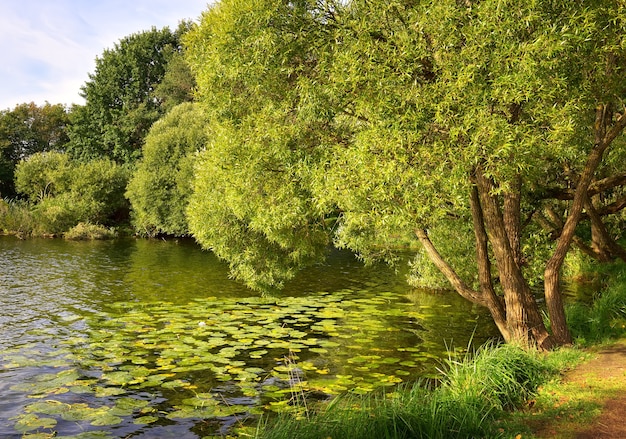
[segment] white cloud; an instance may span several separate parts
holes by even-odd
[[[40,105],[44,102],[70,104],[83,102],[79,94],[80,88],[95,68],[95,58],[103,53],[105,48],[112,48],[115,43],[127,35],[149,29],[153,26],[160,28],[164,26],[176,27],[181,19],[197,19],[207,7],[207,0],[186,0],[182,1],[160,0],[57,0],[53,2],[45,0],[3,0],[0,4],[0,53],[2,57],[0,64],[0,110],[13,107],[18,104],[32,101]]]

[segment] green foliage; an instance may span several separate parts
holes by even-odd
[[[523,314],[537,320],[538,303],[518,298],[541,283],[552,248],[540,218],[546,206],[566,217],[570,201],[544,200],[553,188],[571,192],[595,143],[595,107],[607,104],[606,126],[621,132],[620,116],[626,91],[620,68],[626,58],[624,8],[606,0],[581,9],[577,4],[548,1],[415,2],[370,0],[277,2],[224,0],[208,8],[199,25],[184,37],[187,60],[197,78],[197,98],[207,113],[212,140],[196,161],[194,187],[188,210],[190,230],[200,243],[228,261],[234,276],[262,289],[280,285],[302,266],[320,259],[327,242],[355,251],[366,260],[382,257],[393,260],[395,242],[428,230],[451,268],[448,277],[476,285],[477,273],[473,228],[486,226],[487,244],[492,257],[479,261],[506,297],[503,303],[510,308],[523,304],[523,310],[506,309],[495,317]],[[613,175],[623,168],[623,135],[610,142],[613,155],[598,169],[597,177]],[[524,319],[511,319],[501,326],[506,337],[524,337],[529,332]],[[484,305],[490,289],[485,281],[479,292],[471,295],[458,281],[455,288]],[[503,209],[513,195],[520,195],[519,206]],[[557,328],[557,343],[569,338],[566,328]],[[551,315],[558,321],[563,306],[556,302]],[[481,200],[472,204],[470,198],[473,188],[480,192]],[[419,271],[436,281],[420,261]],[[532,333],[543,333],[540,322]],[[519,223],[523,231],[508,226]],[[516,254],[518,240],[523,254]]]
[[[80,222],[63,234],[64,238],[70,240],[99,240],[116,238],[117,234],[115,230],[100,225]]]
[[[462,225],[466,228],[460,231],[458,222],[441,222],[438,227],[429,229],[429,235],[447,261],[454,266],[458,274],[462,276],[467,284],[475,286],[478,281],[475,270],[473,256],[475,252],[473,237],[473,231],[467,221]],[[411,269],[407,279],[410,285],[420,288],[441,289],[449,289],[449,283],[420,247],[410,265]]]
[[[186,219],[186,209],[192,188],[191,184],[193,177],[193,163],[197,153],[207,144],[206,121],[203,113],[194,104],[184,103],[176,107],[153,126],[148,134],[143,150],[142,158],[138,163],[129,183],[126,194],[132,206],[133,224],[137,231],[151,236],[160,233],[180,236],[188,234],[189,229]]]
[[[154,88],[154,94],[161,102],[162,108],[167,112],[181,103],[193,101],[193,93],[195,86],[195,79],[191,71],[189,66],[181,53],[177,52],[172,55],[168,63],[166,72],[161,82]]]
[[[19,236],[30,235],[36,227],[36,222],[29,203],[24,200],[8,199],[0,199],[0,232],[15,234]]]
[[[519,347],[507,344],[494,348],[488,345],[481,348],[472,356],[468,356],[461,362],[450,361],[450,367],[446,374],[447,378],[444,385],[451,394],[465,395],[474,392],[477,399],[487,402],[489,406],[499,410],[518,408],[535,394],[539,386],[545,382],[551,371],[555,374],[555,370],[548,370],[536,353],[524,350]]]
[[[132,162],[140,156],[144,138],[151,126],[164,112],[160,105],[164,95],[158,100],[154,93],[154,87],[164,79],[169,61],[179,49],[179,34],[166,27],[160,30],[155,28],[125,37],[115,44],[114,48],[105,50],[101,57],[96,59],[96,69],[82,88],[82,94],[86,101],[85,106],[75,106],[72,110],[72,125],[69,131],[70,143],[66,146],[72,156],[86,160],[101,157],[108,157],[122,163]]]
[[[574,337],[581,344],[601,342],[624,335],[626,331],[626,274],[623,263],[615,263],[616,267],[609,267],[609,271],[614,271],[610,277],[611,283],[603,288],[601,292],[595,296],[590,304],[579,301],[569,304],[566,308],[567,321]]]
[[[70,186],[70,160],[67,154],[59,152],[45,152],[32,155],[25,160],[19,162],[16,168],[16,190],[32,201],[42,200],[49,196],[54,196],[68,191]]]
[[[126,169],[107,159],[100,159],[83,163],[71,161],[67,154],[55,152],[38,153],[19,163],[16,169],[16,189],[25,195],[31,202],[38,232],[55,234],[65,232],[80,222],[108,223],[114,215],[123,213],[127,203],[124,197],[124,192],[128,178]]]
[[[266,0],[249,2],[224,1],[214,6],[203,16],[201,24],[186,36],[186,56],[199,84],[198,97],[207,113],[210,126],[210,143],[196,161],[194,187],[188,211],[190,231],[201,244],[229,262],[233,276],[256,288],[279,286],[298,269],[321,259],[329,242],[325,211],[320,210],[306,183],[317,154],[311,148],[328,132],[297,117],[299,79],[313,73],[315,53],[309,43],[319,28],[311,12],[315,2],[279,3]]]
[[[40,107],[33,103],[25,104],[16,105],[15,109],[0,111],[0,195],[5,196],[15,196],[14,179],[14,168],[19,161],[37,152],[56,150],[62,150],[68,139],[66,131],[69,120],[68,114],[63,104],[52,105],[48,103]]]

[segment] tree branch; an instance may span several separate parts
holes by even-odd
[[[593,196],[617,187],[626,185],[626,173],[616,175],[592,182],[588,189],[588,195]],[[538,198],[544,199],[573,200],[576,188],[573,188],[546,188]]]
[[[431,241],[426,230],[422,229],[416,229],[415,233],[420,242],[423,246],[427,254],[431,260],[440,271],[448,280],[452,285],[459,295],[474,303],[484,306],[486,306],[479,292],[469,288],[456,272],[443,258]]]

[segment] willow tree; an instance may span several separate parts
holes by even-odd
[[[230,263],[232,275],[252,287],[264,289],[280,286],[300,268],[321,259],[330,241],[325,216],[309,188],[310,166],[318,161],[316,149],[325,131],[300,119],[298,112],[301,93],[298,88],[299,78],[315,75],[315,50],[311,44],[321,39],[316,15],[322,13],[310,1],[278,2],[271,0],[224,0],[214,5],[203,15],[200,25],[186,36],[187,60],[196,74],[198,89],[196,97],[207,113],[209,140],[205,150],[196,157],[194,188],[189,204],[188,215],[190,230],[199,243]]]
[[[265,235],[273,233],[274,211],[293,212],[309,226],[316,216],[340,213],[331,234],[338,245],[348,247],[367,257],[389,248],[397,236],[412,236],[422,244],[424,252],[461,296],[488,308],[505,340],[547,348],[572,341],[564,316],[559,272],[576,234],[583,212],[590,218],[600,209],[591,199],[590,188],[604,187],[596,177],[610,172],[604,154],[623,149],[624,107],[624,9],[610,1],[598,1],[584,7],[560,2],[452,1],[422,2],[355,0],[331,5],[324,2],[282,2],[277,7],[254,1],[254,7],[223,1],[206,13],[200,28],[211,26],[212,38],[189,40],[203,100],[220,109],[228,125],[226,137],[231,144],[222,161],[216,157],[212,167],[243,157],[242,163],[265,163],[262,173],[238,172],[238,166],[225,167],[224,184],[214,182],[225,199],[240,196],[260,215],[251,231]],[[553,210],[552,225],[564,214],[547,257],[533,246],[548,211]],[[552,333],[547,330],[530,286],[539,266]],[[472,240],[472,267],[455,265],[455,255],[444,251],[452,241],[462,242]],[[286,176],[280,198],[262,189],[278,175]],[[297,140],[280,154],[266,155],[288,141],[281,131],[286,129]],[[264,111],[276,108],[282,116],[271,120]],[[211,73],[216,67],[217,58],[229,74]],[[298,191],[283,192],[295,179]],[[312,209],[292,210],[294,205],[310,205]],[[568,193],[558,203],[553,200],[558,193]],[[243,121],[261,129],[248,131]],[[207,18],[219,16],[219,26]],[[236,231],[248,237],[246,227]],[[289,246],[298,246],[296,234]],[[215,42],[228,39],[229,47]]]

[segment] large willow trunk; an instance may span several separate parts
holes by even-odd
[[[479,284],[479,290],[469,288],[439,253],[429,238],[426,230],[416,230],[416,234],[431,260],[447,278],[458,293],[473,302],[488,308],[504,339],[525,346],[535,346],[544,350],[571,343],[572,339],[566,320],[560,281],[560,271],[571,244],[575,239],[575,231],[585,207],[593,225],[596,248],[589,248],[590,253],[601,251],[626,257],[622,249],[611,245],[611,240],[591,202],[588,191],[594,175],[607,148],[626,126],[626,115],[621,115],[614,123],[605,105],[599,105],[596,114],[596,139],[579,178],[567,218],[561,229],[554,252],[546,264],[544,274],[544,292],[552,335],[548,331],[543,321],[538,304],[523,274],[522,267],[524,263],[521,251],[521,179],[515,179],[511,188],[502,195],[496,195],[495,183],[484,175],[480,166],[475,170],[470,200],[475,235],[477,268]],[[491,269],[492,263],[490,249],[496,266],[502,295],[496,294]]]
[[[479,287],[477,291],[467,286],[454,270],[437,251],[424,230],[417,230],[416,234],[430,259],[448,279],[459,294],[471,301],[487,308],[505,341],[528,347],[536,346],[544,350],[550,349],[555,345],[544,324],[536,301],[520,269],[521,253],[518,247],[521,236],[509,236],[520,233],[519,220],[520,203],[512,196],[505,204],[504,211],[500,208],[497,198],[492,195],[492,183],[477,172],[475,185],[472,189],[470,198],[475,238]],[[489,251],[489,243],[493,252],[503,296],[496,295],[491,270],[491,261]]]
[[[481,169],[477,169],[475,175],[476,186],[479,196],[485,224],[498,270],[498,274],[504,297],[506,313],[506,322],[509,334],[509,340],[526,346],[535,345],[542,349],[549,349],[553,348],[553,342],[544,324],[538,305],[522,272],[521,265],[522,260],[519,245],[521,238],[519,192],[505,195],[504,210],[500,207],[498,199],[493,193],[493,183],[483,175]]]

